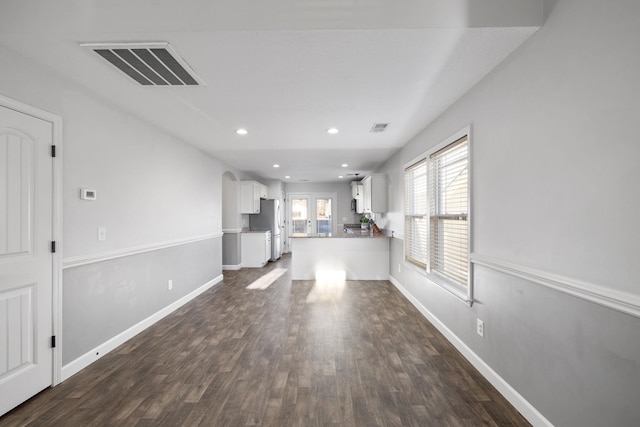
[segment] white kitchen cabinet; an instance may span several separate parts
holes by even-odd
[[[367,178],[366,178],[362,180],[363,186],[363,212],[366,213],[371,213],[371,181],[368,176]]]
[[[240,181],[240,188],[241,214],[255,214],[260,213],[260,199],[266,199],[268,190],[267,186],[255,181]]]
[[[260,232],[245,232],[241,234],[241,262],[243,267],[255,267],[259,268],[264,266],[271,259],[271,231],[264,231]]]
[[[366,177],[362,180],[364,197],[363,198],[363,209],[364,213],[385,213],[387,210],[387,179],[385,174],[374,174]]]
[[[259,198],[263,199],[267,199],[268,197],[268,188],[267,186],[260,183],[257,183],[259,195]]]

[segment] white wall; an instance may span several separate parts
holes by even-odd
[[[633,142],[638,107],[640,56],[635,54],[635,35],[639,34],[633,15],[640,6],[635,2],[581,3],[580,12],[572,11],[573,1],[564,0],[559,2],[542,30],[459,102],[406,146],[402,153],[402,161],[406,161],[470,123],[473,127],[474,251],[638,294],[634,254],[640,253],[640,240],[630,237],[637,235],[638,222],[623,220],[633,218],[640,209],[640,198],[631,196],[629,184],[638,181],[638,169],[635,165],[640,156],[640,144]]]
[[[64,249],[65,257],[215,233],[221,231],[221,189],[222,167],[220,162],[185,144],[144,125],[138,121],[82,95],[73,93],[65,96],[62,105],[65,128],[64,166],[64,224],[65,234]],[[78,194],[80,186],[97,189],[98,200],[94,202],[80,201]],[[107,238],[106,242],[98,242],[95,237],[97,225],[107,226]]]
[[[51,112],[63,118],[63,255],[65,261],[95,257],[100,260],[101,254],[118,252],[124,256],[115,260],[65,268],[63,276],[63,304],[62,353],[65,364],[71,361],[201,287],[221,278],[221,237],[215,237],[221,230],[221,179],[226,167],[220,162],[185,143],[103,102],[88,91],[0,46],[0,94]],[[131,249],[208,236],[206,241],[186,243],[167,249],[153,250],[142,255],[132,255]],[[97,201],[80,201],[79,191],[82,186],[97,190]],[[101,242],[97,240],[97,226],[106,226],[107,241]],[[173,290],[167,290],[168,279],[173,279]]]
[[[638,52],[640,3],[632,1],[561,0],[547,3],[548,22],[536,34],[377,171],[389,174],[390,212],[385,215],[388,228],[403,234],[403,164],[471,123],[472,127],[472,201],[473,253],[503,262],[536,269],[540,274],[557,275],[636,302],[640,291],[635,265],[640,251],[640,225],[635,219],[640,207],[638,194],[640,147],[634,130],[640,113],[640,56]],[[402,263],[402,240],[394,239],[390,269],[393,278],[553,424],[565,426],[634,425],[640,417],[638,402],[640,376],[640,319],[559,291],[482,266],[475,266],[476,305],[469,308]],[[474,333],[476,317],[484,319],[487,332],[484,340]]]
[[[223,166],[219,161],[206,155],[189,145],[157,130],[127,113],[121,112],[100,101],[85,90],[0,47],[0,58],[3,65],[0,81],[0,93],[59,115],[63,118],[64,256],[68,257],[217,232],[221,229],[220,185]],[[79,200],[79,190],[82,186],[97,190],[98,200],[93,202]],[[99,224],[107,227],[107,240],[99,243],[96,238],[96,228]]]

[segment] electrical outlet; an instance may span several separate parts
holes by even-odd
[[[168,290],[172,290],[173,286],[173,282],[172,280],[168,280]]]
[[[104,226],[99,226],[97,229],[97,240],[100,241],[105,241],[106,239],[106,227]]]
[[[397,267],[398,273],[401,273],[401,264],[399,263]]]
[[[484,323],[482,320],[478,319],[477,320],[477,334],[481,336],[482,337],[484,337]]]

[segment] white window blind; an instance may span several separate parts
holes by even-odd
[[[468,139],[466,136],[430,155],[429,162],[430,225],[429,236],[429,262],[430,270],[463,285],[467,285],[469,281],[469,231],[468,218],[469,208]]]
[[[406,261],[426,269],[427,263],[427,225],[428,219],[427,190],[427,163],[426,158],[410,166],[405,169],[405,259]]]

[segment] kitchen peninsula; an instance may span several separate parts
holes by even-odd
[[[384,235],[376,236],[371,235],[369,231],[356,231],[350,232],[310,234],[306,233],[297,233],[290,236],[292,259],[292,280],[315,280],[320,278],[327,277],[349,280],[389,280],[389,236]]]

